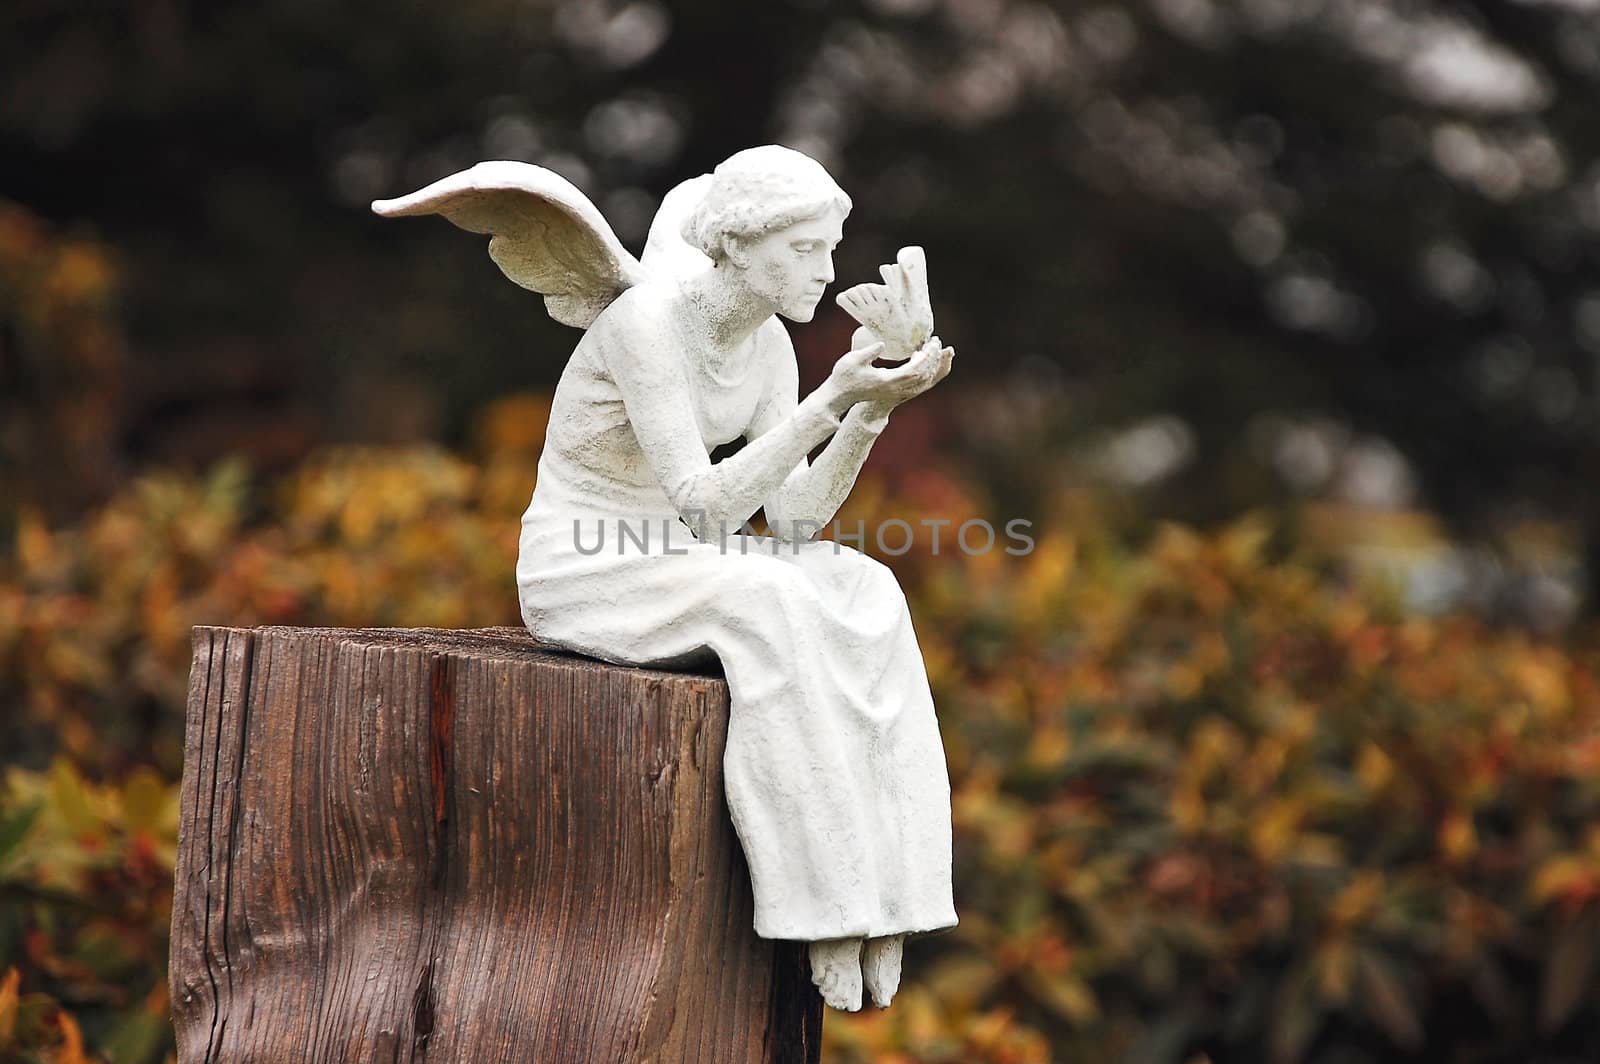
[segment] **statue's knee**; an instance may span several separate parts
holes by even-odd
[[[903,598],[904,593],[898,578],[893,569],[883,562],[867,555],[857,553],[858,564],[866,574],[866,578],[879,593],[887,597]]]

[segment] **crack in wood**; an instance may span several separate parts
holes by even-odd
[[[433,988],[434,964],[431,958],[420,973],[418,986],[413,996],[412,1009],[413,1035],[413,1050],[416,1055],[424,1055],[434,1028],[434,993]]]

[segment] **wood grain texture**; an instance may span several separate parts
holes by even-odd
[[[644,1061],[817,1062],[822,1004],[810,984],[803,945],[755,937],[749,877],[721,795],[729,694],[721,678],[618,667],[543,650],[517,628],[470,631],[200,628],[194,631],[170,976],[180,1061]]]

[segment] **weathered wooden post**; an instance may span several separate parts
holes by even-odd
[[[752,888],[723,801],[721,767],[729,692],[715,677],[616,667],[545,651],[517,628],[472,631],[201,628],[194,636],[172,942],[171,987],[181,1061],[738,1061],[817,1061],[822,1011],[799,944],[762,941],[752,932]]]

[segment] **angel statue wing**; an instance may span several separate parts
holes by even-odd
[[[522,162],[488,161],[448,176],[402,198],[373,201],[372,210],[385,218],[439,213],[464,230],[491,235],[488,253],[504,274],[516,284],[544,295],[549,315],[563,324],[586,328],[621,292],[645,279],[646,269],[622,245],[594,204],[575,186],[551,170]]]
[[[663,200],[651,225],[643,255],[643,264],[650,273],[662,272],[678,278],[687,277],[712,265],[712,260],[704,252],[688,243],[683,236],[684,224],[709,191],[713,175],[705,174],[681,183],[672,189]]]

